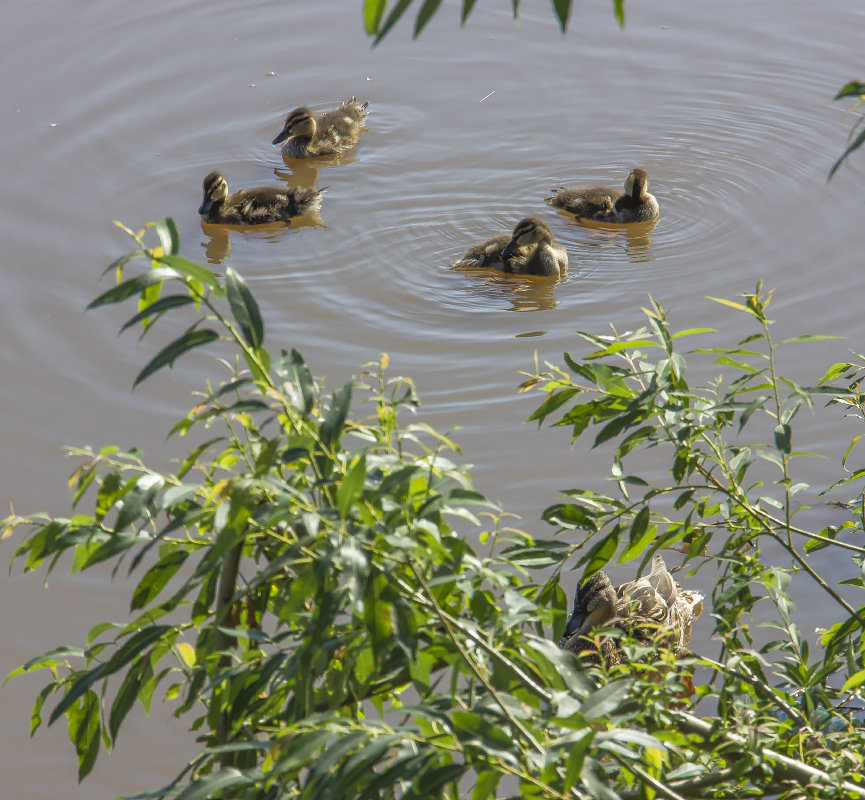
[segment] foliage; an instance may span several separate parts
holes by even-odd
[[[758,332],[732,347],[693,351],[735,377],[691,387],[677,341],[698,331],[671,332],[661,306],[653,302],[646,329],[610,339],[583,334],[595,351],[531,376],[522,387],[546,393],[533,418],[569,428],[574,440],[594,428],[596,447],[613,448],[612,494],[575,488],[543,514],[558,533],[545,541],[504,525],[504,514],[473,490],[451,440],[418,421],[402,423],[419,405],[410,380],[386,377],[387,357],[328,395],[297,351],[266,351],[266,322],[246,282],[230,268],[223,277],[180,256],[175,224],[166,218],[150,226],[160,244],[147,245],[148,230],[130,231],[137,248],[114,263],[118,283],[90,303],[93,308],[138,297],[138,310],[124,326],[148,331],[176,319],[184,330],[141,369],[136,384],[200,346],[216,347],[229,371],[171,431],[196,440],[172,473],[151,469],[138,451],[75,449],[82,462],[72,477],[74,516],[9,516],[2,538],[26,532],[14,553],[26,571],[53,570],[65,555],[76,573],[107,562],[135,577],[129,623],[97,623],[82,646],[55,647],[12,673],[46,669],[49,681],[34,703],[32,730],[65,717],[84,778],[104,747],[113,747],[129,711],[161,694],[205,745],[171,784],[140,797],[222,798],[584,798],[865,796],[861,783],[861,721],[840,707],[864,681],[861,614],[816,573],[810,554],[830,546],[862,563],[863,548],[847,542],[862,531],[862,497],[849,506],[849,521],[811,533],[795,521],[806,488],[794,478],[793,420],[800,409],[829,398],[863,418],[858,386],[864,359],[833,366],[820,386],[805,386],[775,373],[775,351],[816,337],[773,343],[761,289],[740,303],[722,301],[757,322]],[[676,545],[697,565],[710,547],[723,572],[711,602],[725,650],[716,662],[706,657],[587,669],[553,643],[564,629],[567,605],[558,577],[571,556],[591,571],[617,560],[645,564],[655,550]],[[788,585],[801,574],[815,580],[841,616],[822,635],[823,657],[815,657],[792,619]],[[709,720],[686,709],[696,665],[717,670],[696,689]],[[774,607],[773,642],[764,642],[750,615],[757,605]],[[766,559],[764,541],[782,549],[796,566],[784,569]],[[651,449],[653,475],[626,466],[637,453]],[[758,437],[746,445],[737,439],[762,423]],[[654,473],[666,452],[670,480]],[[142,272],[126,278],[127,265],[144,262]],[[841,488],[862,477],[858,472],[839,480]],[[860,593],[862,578],[845,582]]]
[[[388,0],[363,0],[363,18],[366,34],[374,37],[374,45],[379,43],[391,30],[413,4],[415,0],[398,0],[388,12]],[[439,9],[443,0],[423,0],[415,18],[413,36],[417,38]],[[553,10],[562,32],[566,30],[571,10],[572,0],[550,0]],[[613,0],[614,15],[620,27],[624,27],[625,18],[624,11],[624,0]],[[476,0],[462,0],[460,22],[464,26],[476,3]],[[520,0],[511,0],[513,17],[515,21],[519,18]]]
[[[848,137],[847,147],[844,152],[835,163],[831,169],[828,177],[829,181],[845,159],[865,142],[865,128],[862,127],[865,116],[864,114],[854,125]],[[861,107],[865,101],[865,83],[858,81],[851,81],[841,88],[834,99],[836,101],[848,98],[856,98],[856,102],[851,106],[851,110]]]

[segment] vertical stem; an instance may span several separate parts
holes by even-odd
[[[232,599],[235,593],[243,544],[242,539],[230,549],[223,564],[217,594],[217,605],[215,617],[215,626],[225,625],[230,614]],[[229,743],[230,720],[227,710],[222,710],[217,730],[217,743],[220,747]],[[225,633],[217,629],[214,638],[214,643],[216,651],[224,651],[235,645],[235,641]],[[220,766],[224,769],[234,765],[234,753],[224,752],[220,754]],[[225,652],[221,657],[218,666],[219,671],[227,669],[231,662],[231,657]]]

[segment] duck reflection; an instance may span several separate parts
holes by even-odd
[[[315,214],[293,218],[289,221],[250,226],[213,224],[201,220],[201,229],[204,236],[200,246],[204,249],[208,264],[222,264],[228,257],[232,250],[232,235],[270,242],[280,242],[286,234],[286,229],[297,229],[307,227],[324,227],[323,221]]]
[[[623,224],[616,224],[599,221],[581,219],[577,220],[565,212],[559,212],[572,223],[599,232],[606,241],[613,242],[619,241],[623,236],[625,241],[625,251],[630,261],[634,263],[651,261],[652,232],[658,224],[659,219]]]
[[[547,310],[555,308],[559,303],[555,296],[555,289],[557,285],[566,281],[566,276],[559,279],[528,275],[508,274],[487,269],[459,269],[459,275],[469,275],[477,279],[477,283],[471,285],[471,290],[486,300],[493,302],[497,305],[503,301],[510,304],[509,310],[520,312]]]

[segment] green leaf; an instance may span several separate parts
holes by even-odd
[[[615,17],[620,28],[624,28],[625,22],[624,0],[613,0],[614,12]]]
[[[553,7],[560,26],[561,31],[564,33],[566,30],[571,7],[571,0],[552,0]]]
[[[384,24],[379,31],[374,43],[376,45],[384,38],[402,16],[413,0],[400,0],[391,12]]]
[[[791,441],[792,431],[790,425],[786,424],[782,424],[775,427],[774,434],[776,448],[783,453],[789,455],[791,451]]]
[[[215,331],[210,329],[195,330],[193,326],[186,333],[162,349],[139,373],[133,382],[133,388],[155,372],[167,365],[172,365],[177,358],[190,350],[207,344],[219,338],[219,334]]]
[[[387,0],[364,0],[363,11],[364,26],[366,34],[371,36],[377,33],[387,4]]]
[[[334,391],[331,405],[320,428],[320,436],[325,446],[330,449],[335,449],[339,442],[351,402],[353,385],[350,380],[339,390]]]
[[[171,309],[186,306],[193,303],[194,299],[187,295],[168,295],[148,305],[128,320],[119,331],[122,333],[130,327],[139,322],[156,315],[161,315]]]
[[[211,270],[204,266],[185,258],[174,255],[167,255],[156,258],[157,263],[163,264],[204,284],[218,289],[220,285],[216,274]]]
[[[179,249],[180,239],[178,229],[173,219],[169,217],[164,217],[153,224],[158,235],[164,252],[169,255],[176,255]]]
[[[251,785],[253,781],[235,769],[229,768],[197,780],[188,786],[176,796],[174,800],[211,800],[211,798],[222,796],[223,791],[236,787],[243,787]]]
[[[855,97],[859,98],[865,95],[865,83],[858,81],[851,81],[843,86],[835,97],[835,101],[848,97]]]
[[[417,16],[415,26],[414,37],[418,37],[426,25],[435,14],[441,4],[442,0],[425,0]]]
[[[477,0],[463,0],[462,8],[461,13],[461,25],[465,25],[466,22]]]
[[[366,459],[363,455],[348,472],[339,486],[337,493],[337,503],[340,516],[343,520],[347,519],[349,511],[362,493],[367,474]]]
[[[264,338],[264,327],[259,308],[255,299],[244,280],[229,266],[225,273],[225,283],[227,296],[233,315],[239,326],[247,344],[256,349],[260,347]]]
[[[147,271],[136,277],[123,282],[101,294],[87,305],[86,310],[124,301],[130,297],[138,294],[148,287],[172,279],[181,278],[180,274],[176,270],[165,267],[159,267]]]
[[[634,688],[634,681],[620,679],[605,685],[585,698],[580,709],[583,716],[588,720],[597,719],[603,717],[607,717],[617,710],[624,701],[632,692]]]
[[[833,176],[842,163],[849,155],[860,147],[865,140],[865,129],[863,129],[854,140],[846,149],[839,159],[834,164],[829,173],[827,180],[831,180]]]

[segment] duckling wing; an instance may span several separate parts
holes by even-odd
[[[607,187],[592,187],[583,189],[573,188],[560,188],[550,197],[545,200],[554,207],[560,208],[581,218],[603,221],[610,215],[615,204],[619,198],[623,196],[623,191]]]
[[[490,238],[473,246],[458,260],[452,263],[451,267],[457,269],[490,268],[504,269],[507,263],[502,258],[502,251],[512,238],[507,234],[502,234]],[[508,259],[508,263],[519,258],[521,254],[516,252]]]

